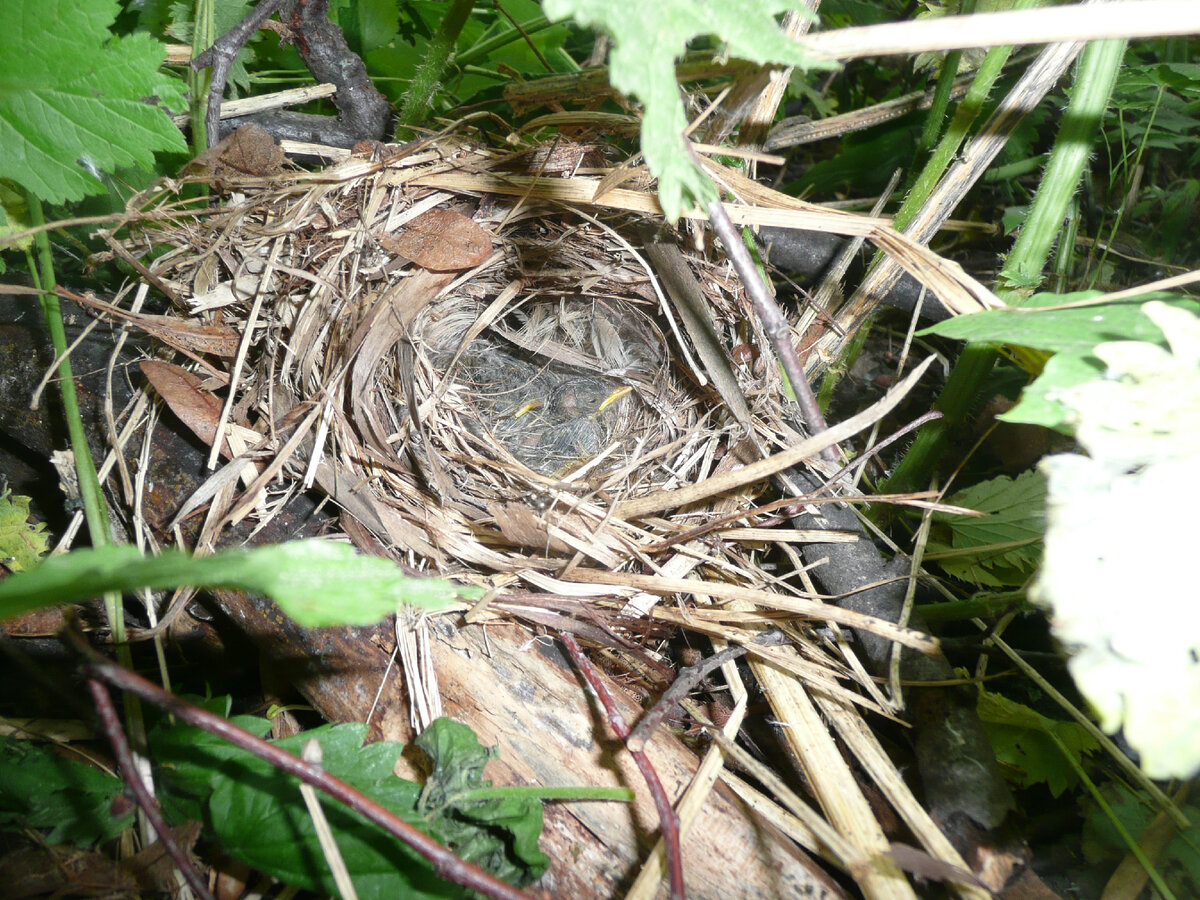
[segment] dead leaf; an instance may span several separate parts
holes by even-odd
[[[221,401],[211,393],[201,388],[202,380],[194,374],[176,365],[155,360],[144,360],[140,362],[141,370],[155,390],[180,420],[209,447],[215,438],[222,407]],[[222,442],[220,453],[229,460],[233,454],[226,437]]]
[[[188,354],[205,353],[223,357],[236,357],[241,338],[238,332],[229,326],[199,322],[172,316],[149,315],[130,312],[100,300],[90,293],[79,294],[59,288],[59,294],[81,305],[132,324],[174,348]]]
[[[200,170],[216,178],[234,173],[255,176],[269,176],[281,172],[286,161],[286,155],[281,147],[266,130],[255,124],[248,124],[241,127],[213,147],[198,156],[187,165],[187,170]]]
[[[466,270],[482,264],[490,257],[492,234],[467,217],[448,209],[433,209],[412,220],[399,235],[376,234],[376,238],[384,249],[403,257],[432,272],[450,272]]]
[[[15,900],[53,895],[79,897],[133,898],[139,894],[138,884],[130,874],[119,871],[116,865],[101,853],[60,845],[45,847],[25,847],[12,851],[0,859],[0,879],[5,897]]]

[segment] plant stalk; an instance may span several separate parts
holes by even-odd
[[[453,0],[427,50],[424,60],[418,67],[408,89],[404,94],[398,116],[395,140],[400,141],[410,140],[413,136],[411,126],[428,118],[434,97],[443,73],[453,60],[457,40],[474,6],[474,0]]]

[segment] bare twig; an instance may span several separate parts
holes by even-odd
[[[283,0],[260,0],[253,10],[242,20],[192,61],[191,66],[198,71],[206,66],[211,67],[211,78],[206,110],[205,123],[208,143],[215,144],[219,139],[220,107],[230,70],[238,54],[251,37],[282,4]]]
[[[653,708],[643,715],[626,740],[626,747],[632,752],[641,752],[658,726],[670,711],[680,703],[707,675],[727,662],[734,660],[749,652],[749,648],[742,645],[735,645],[727,648],[695,665],[680,669],[675,680],[663,694]]]
[[[670,896],[675,900],[684,900],[685,896],[678,821],[671,803],[653,766],[643,750],[629,749],[649,789],[659,817],[662,836],[665,845],[670,885]],[[623,742],[630,738],[630,730],[600,674],[583,652],[573,635],[568,632],[560,632],[559,639],[564,645],[587,683],[603,707],[613,730]]]
[[[728,647],[696,665],[680,669],[675,680],[651,710],[643,716],[626,740],[626,747],[632,752],[640,752],[667,714],[684,700],[691,691],[695,687],[714,670],[748,653],[750,649],[746,644]],[[753,643],[764,645],[785,642],[787,638],[777,629],[769,629],[754,639]]]
[[[85,659],[86,670],[89,677],[130,693],[185,722],[222,738],[323,792],[386,831],[431,863],[437,876],[499,900],[531,900],[529,895],[460,858],[373,800],[340,779],[288,752],[259,738],[229,721],[169,693],[93,651],[80,636],[68,630],[65,637],[70,646]]]
[[[122,775],[133,796],[168,853],[196,895],[203,900],[214,900],[204,881],[174,837],[153,797],[149,793],[138,771],[132,751],[119,720],[114,704],[105,686],[95,678],[89,678],[87,684],[101,721],[102,727],[111,744]]]
[[[767,288],[722,203],[718,199],[706,204],[712,226],[724,246],[726,253],[751,299],[755,312],[759,317],[791,385],[806,424],[813,435],[827,430],[827,425],[818,407],[817,402],[791,339],[791,330],[782,312]],[[839,460],[836,445],[821,450],[821,456],[830,463]]]

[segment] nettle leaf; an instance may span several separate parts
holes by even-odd
[[[0,562],[11,572],[21,572],[35,567],[41,558],[48,550],[48,540],[43,523],[33,524],[29,521],[30,498],[12,494],[6,489],[0,492]]]
[[[33,570],[11,576],[0,583],[0,620],[46,606],[82,601],[109,591],[129,592],[140,588],[173,589],[180,586],[219,587],[253,591],[270,597],[291,617],[306,627],[370,624],[395,611],[402,602],[430,609],[443,609],[458,596],[478,595],[478,590],[437,579],[405,576],[390,560],[359,554],[350,546],[326,540],[312,539],[247,550],[231,550],[204,557],[192,557],[178,550],[167,550],[156,556],[143,557],[136,547],[125,545],[80,550],[46,559]]]
[[[83,845],[92,845],[114,837],[132,823],[133,811],[116,817],[111,813],[112,802],[125,790],[123,781],[77,759],[68,758],[50,747],[0,736],[0,826],[16,828],[51,828],[45,840],[50,844],[67,842]]]
[[[219,780],[210,799],[210,813],[215,835],[225,849],[243,861],[288,883],[335,897],[336,887],[318,842],[315,827],[300,794],[296,779],[252,758],[237,777]],[[428,863],[374,825],[318,793],[327,818],[361,900],[399,897],[466,897],[466,892],[440,881]],[[391,771],[403,747],[393,741],[363,745],[368,727],[357,722],[343,725],[326,726],[274,743],[299,756],[308,740],[317,740],[322,750],[322,768],[356,787],[393,812],[440,841],[415,810],[421,786],[395,777]]]
[[[969,487],[947,498],[948,503],[988,514],[982,517],[935,513],[939,537],[929,543],[929,552],[949,574],[984,587],[1017,586],[1025,583],[1035,571],[1042,554],[1041,540],[1045,532],[1045,509],[1046,481],[1044,475],[1030,470],[1013,479],[1003,476]],[[939,536],[949,531],[948,541]]]
[[[159,70],[166,50],[146,33],[117,38],[108,31],[120,8],[116,0],[39,0],[12,5],[0,34],[0,159],[0,177],[11,179],[46,202],[59,203],[105,192],[98,173],[133,165],[150,169],[155,151],[186,151],[184,138],[158,104],[180,111],[185,105],[182,81]]]
[[[787,64],[807,69],[831,69],[837,63],[812,57],[781,32],[774,16],[786,10],[806,10],[802,0],[741,0],[737,4],[698,0],[544,0],[545,15],[554,20],[571,16],[580,24],[599,28],[610,34],[616,43],[610,53],[610,81],[613,87],[644,102],[641,149],[652,174],[659,178],[659,199],[667,218],[674,222],[688,205],[716,199],[716,188],[690,158],[683,142],[687,123],[674,71],[674,61],[684,53],[689,41],[703,35],[712,35],[724,42],[729,55],[754,62]]]
[[[977,709],[985,730],[999,760],[1021,785],[1027,787],[1044,781],[1055,798],[1078,783],[1078,774],[1068,757],[1081,765],[1084,756],[1099,749],[1099,743],[1079,723],[1052,720],[1030,708],[997,694],[981,690]]]
[[[1077,685],[1109,732],[1123,727],[1126,739],[1140,753],[1143,769],[1154,778],[1193,777],[1200,769],[1200,622],[1194,586],[1185,575],[1196,553],[1190,519],[1200,504],[1200,484],[1194,475],[1200,464],[1200,318],[1183,309],[1153,301],[1142,309],[1167,338],[1170,352],[1155,343],[1120,341],[1098,345],[1094,353],[1106,363],[1108,377],[1064,390],[1057,397],[1068,409],[1081,444],[1091,455],[1063,454],[1047,458],[1041,465],[1049,480],[1046,556],[1030,598],[1051,608],[1052,632],[1071,654],[1068,664]]]

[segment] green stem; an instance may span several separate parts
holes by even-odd
[[[61,359],[57,368],[59,387],[89,536],[93,547],[104,547],[112,543],[107,507],[84,429],[69,357],[59,298],[55,291],[56,279],[48,233],[44,229],[34,237],[37,260],[30,259],[30,271],[35,285],[41,292],[41,305],[56,357]],[[132,670],[133,662],[124,627],[124,613],[121,593],[111,591],[104,594],[104,606],[118,660],[122,666]],[[139,701],[132,694],[125,694],[123,703],[128,731],[136,749],[145,752],[145,724]],[[25,191],[32,226],[41,227],[46,223],[39,198]]]
[[[1044,267],[1060,233],[1069,204],[1077,189],[1106,109],[1125,52],[1126,42],[1119,39],[1090,43],[1080,55],[1067,110],[1033,204],[998,279],[997,292],[1001,299],[1011,304],[1024,298],[1040,283]]]
[[[942,69],[932,97],[924,128],[918,142],[918,156],[932,148],[937,141],[949,106],[951,92],[961,62],[962,50],[954,50],[947,53],[943,61]]]
[[[1040,283],[1047,259],[1060,233],[1069,204],[1077,188],[1109,100],[1124,53],[1124,41],[1100,41],[1085,47],[1077,65],[1069,104],[1029,214],[997,280],[997,296],[1008,305],[1017,305]],[[946,454],[949,432],[964,421],[997,358],[997,347],[986,344],[967,344],[934,407],[943,413],[943,418],[927,425],[881,490],[899,493],[926,484],[936,464]]]
[[[42,291],[41,305],[56,357],[61,358],[57,371],[70,443],[78,475],[79,487],[89,534],[93,546],[100,547],[110,543],[108,517],[90,449],[84,432],[70,360],[66,355],[67,343],[58,296],[55,292],[56,282],[48,234],[44,229],[35,236],[36,264],[30,266],[35,286]],[[31,193],[25,192],[31,223],[35,228],[45,225],[43,209],[38,198]]]
[[[994,48],[987,53],[967,93],[960,102],[950,124],[914,183],[895,218],[895,226],[901,230],[905,229],[922,207],[954,159],[969,133],[971,127],[982,111],[984,104],[1014,49],[1010,46]],[[1034,5],[1034,0],[1023,0],[1013,8],[1019,9]]]
[[[208,138],[205,121],[208,94],[211,81],[211,68],[207,66],[198,70],[189,67],[188,76],[188,83],[190,95],[190,127],[192,151],[196,156],[208,150]],[[209,48],[216,39],[215,28],[215,16],[213,0],[196,0],[194,11],[194,23],[192,45],[192,54],[193,58]]]
[[[1073,753],[1053,730],[1046,730],[1042,733],[1049,737],[1075,772],[1095,802],[1158,891],[1163,900],[1175,900],[1175,896],[1145,852],[1080,764]]]
[[[443,73],[453,60],[457,40],[474,6],[474,0],[453,0],[426,52],[425,58],[416,71],[408,89],[404,94],[397,122],[396,140],[406,140],[412,137],[411,126],[425,120],[429,115],[433,99]]]

